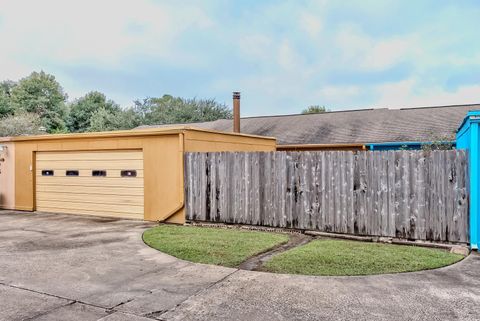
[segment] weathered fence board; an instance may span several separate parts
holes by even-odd
[[[339,151],[317,152],[187,153],[185,160],[186,215],[188,220],[233,223],[304,229],[312,229],[329,232],[437,241],[468,242],[468,167],[466,153],[460,150],[438,151],[369,151],[361,152]]]

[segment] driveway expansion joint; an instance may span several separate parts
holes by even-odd
[[[162,315],[168,312],[173,312],[181,305],[185,302],[192,298],[193,298],[207,291],[218,284],[222,283],[223,282],[234,274],[242,270],[238,269],[235,269],[235,270],[229,273],[223,277],[216,281],[190,295],[180,302],[175,305],[175,306],[171,308],[166,310],[159,314],[157,320],[163,321],[164,319],[161,318],[161,314]]]
[[[52,312],[61,308],[63,308],[72,305],[76,303],[76,301],[72,301],[62,305],[58,306],[54,308],[40,313],[28,318],[21,320],[24,321],[32,321],[36,319],[45,315],[47,315]],[[45,295],[47,295],[46,293]]]

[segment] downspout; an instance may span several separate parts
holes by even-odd
[[[173,216],[184,207],[184,153],[184,134],[183,132],[179,134],[179,149],[181,162],[180,169],[180,174],[179,195],[181,195],[180,200],[180,202],[177,207],[172,210],[165,218],[159,221],[159,223],[164,223]]]

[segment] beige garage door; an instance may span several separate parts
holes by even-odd
[[[128,218],[144,219],[143,151],[89,151],[87,152],[38,152],[36,156],[36,211],[94,215]]]

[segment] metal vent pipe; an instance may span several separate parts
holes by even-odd
[[[236,133],[240,133],[240,92],[233,92],[233,131]]]

